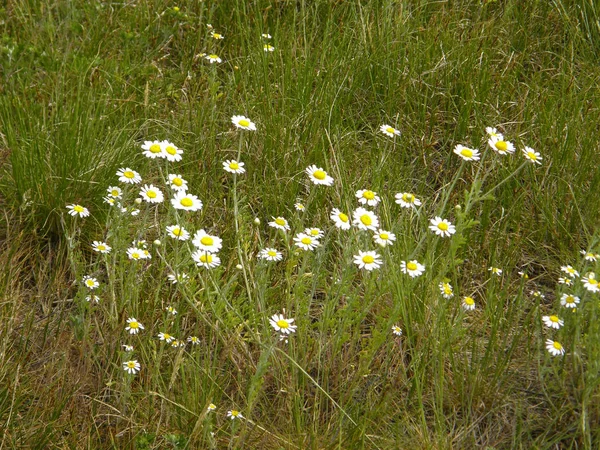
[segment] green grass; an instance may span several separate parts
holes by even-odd
[[[596,170],[600,37],[600,10],[593,1],[325,1],[125,2],[24,0],[7,4],[0,12],[1,241],[0,431],[2,448],[312,448],[316,449],[469,448],[597,448],[600,442],[598,297],[575,285],[582,302],[574,314],[559,305],[561,295],[572,290],[556,283],[562,265],[573,264],[582,274],[599,267],[583,260],[580,249],[598,250],[600,171]],[[168,205],[142,206],[139,217],[124,216],[101,201],[108,186],[117,184],[116,169],[128,166],[170,195],[163,175],[181,173],[204,203],[202,212],[178,215]],[[380,271],[360,272],[351,261],[358,250],[376,249],[368,232],[337,230],[328,218],[332,207],[348,212],[358,207],[354,193],[369,187],[384,199],[376,210],[384,226],[398,236],[395,245],[379,251],[385,261]],[[164,231],[178,219],[191,232],[203,228],[223,238],[222,265],[210,271],[193,266],[186,243],[175,244]],[[185,151],[183,161],[169,165],[142,157],[140,144],[153,139],[169,139]],[[321,227],[326,234],[316,252],[295,254],[292,237],[307,226]],[[518,147],[514,156],[500,157],[487,148],[485,126],[496,126]],[[267,319],[284,309],[299,327],[287,344],[279,341]],[[435,215],[450,218],[459,231],[450,239],[437,238],[426,227]],[[333,187],[311,186],[303,169],[313,163],[326,169],[336,179]],[[157,340],[158,332],[200,337],[201,345],[175,349]],[[147,239],[152,260],[132,263],[124,253],[134,239]],[[79,280],[88,274],[101,280],[99,304],[87,303]],[[412,213],[394,204],[394,193],[414,191],[425,203]],[[135,377],[123,372],[123,343],[131,343],[142,369]],[[480,163],[464,163],[451,151],[459,143],[478,148],[485,155]],[[413,280],[400,272],[400,260],[417,259],[427,267],[424,275]],[[269,244],[285,252],[283,262],[269,264],[256,260],[257,251]],[[221,166],[240,152],[248,172],[234,180]],[[543,154],[542,166],[524,165],[520,149],[527,144]],[[257,132],[235,130],[229,118],[242,113],[256,122]],[[271,230],[266,223],[278,214],[288,218],[292,231],[286,235]],[[549,332],[540,317],[556,312],[566,321],[563,329]],[[66,204],[87,205],[92,217],[76,220],[67,215]],[[553,358],[543,347],[548,337],[564,344],[566,356]],[[146,328],[135,338],[124,332],[128,316],[139,319]],[[165,278],[174,269],[190,273],[190,283],[170,285]],[[114,249],[106,258],[91,251],[92,240],[106,240]],[[437,285],[446,278],[454,287],[454,299],[442,299]],[[401,138],[389,139],[378,131],[385,122],[402,130]],[[459,301],[468,294],[476,299],[476,311],[463,312]],[[269,32],[276,51],[264,53],[261,33]],[[139,187],[128,187],[124,204],[132,206]],[[247,420],[230,421],[225,414],[237,407]],[[216,52],[224,62],[211,65],[200,55]],[[221,42],[211,38],[208,24],[226,37]],[[489,266],[503,267],[503,277],[490,276]],[[298,199],[308,206],[304,214],[293,210]],[[404,330],[399,339],[389,332],[396,323]],[[170,304],[179,311],[174,318],[164,310]]]

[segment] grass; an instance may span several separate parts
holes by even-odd
[[[124,2],[23,0],[0,9],[0,130],[2,138],[0,324],[0,423],[2,448],[418,448],[596,448],[600,442],[598,301],[578,281],[573,289],[557,284],[561,266],[571,264],[583,274],[600,268],[580,256],[580,249],[598,251],[600,172],[596,170],[600,31],[598,9],[592,1],[328,1]],[[167,205],[140,205],[140,216],[121,215],[102,201],[119,167],[131,167],[170,196],[163,179],[167,172],[181,174],[205,204],[201,212],[182,214]],[[351,262],[358,251],[376,249],[370,233],[335,229],[328,215],[334,206],[348,213],[358,206],[354,193],[368,187],[383,197],[376,211],[384,226],[398,237],[393,246],[377,250],[384,260],[380,271],[362,272]],[[220,267],[210,270],[194,267],[187,244],[166,237],[165,227],[178,221],[192,233],[202,228],[223,238]],[[181,162],[167,164],[141,156],[142,142],[167,138],[185,151]],[[518,147],[515,155],[502,158],[487,148],[485,126],[496,126]],[[316,252],[295,253],[292,237],[310,225],[326,232]],[[296,319],[297,329],[287,344],[279,340],[268,319],[277,312]],[[426,228],[435,215],[450,219],[458,228],[450,240],[437,237]],[[333,187],[312,186],[303,170],[314,163],[335,178]],[[158,332],[198,337],[202,345],[172,348],[157,339]],[[124,251],[138,239],[147,239],[152,260],[132,262]],[[424,204],[412,213],[393,202],[395,192],[415,192]],[[451,151],[459,143],[480,149],[483,161],[466,164]],[[85,274],[98,277],[100,303],[89,303],[80,281]],[[259,250],[271,244],[284,253],[284,261],[268,264],[255,258]],[[400,262],[414,259],[426,265],[423,276],[413,279],[400,272]],[[222,170],[222,162],[239,154],[248,172],[234,177]],[[229,118],[244,113],[258,124],[256,133],[234,129]],[[522,164],[524,144],[541,152],[543,165]],[[554,312],[566,321],[563,329],[550,332],[540,318]],[[289,220],[292,231],[285,235],[266,226],[279,214]],[[90,208],[90,218],[69,217],[65,206],[74,202]],[[567,354],[552,358],[545,348],[545,339],[560,340]],[[559,305],[566,292],[582,297],[575,313]],[[175,270],[190,273],[190,283],[171,285],[165,278]],[[146,328],[134,337],[125,331],[127,317],[136,317]],[[90,251],[92,240],[106,240],[114,249],[106,256]],[[131,357],[142,363],[139,375],[126,375],[121,364]],[[133,207],[139,188],[124,185],[124,206]],[[390,139],[378,131],[385,122],[403,131],[399,138]],[[437,285],[447,279],[454,288],[454,299],[443,299]],[[270,33],[275,51],[264,53],[261,33]],[[477,309],[464,312],[460,299],[473,296]],[[216,52],[224,62],[210,65],[201,54]],[[231,421],[225,413],[238,408],[246,419]],[[226,39],[212,40],[208,23]],[[303,214],[293,209],[297,200],[308,206]],[[503,268],[502,277],[490,275],[490,266]],[[397,323],[404,332],[399,338],[389,331]],[[121,345],[134,345],[133,357]]]

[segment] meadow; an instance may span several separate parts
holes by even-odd
[[[600,185],[598,127],[600,108],[600,9],[593,0],[356,0],[188,1],[11,0],[0,7],[0,449],[409,449],[594,449],[600,447]]]

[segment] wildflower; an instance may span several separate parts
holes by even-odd
[[[166,230],[169,236],[174,239],[184,241],[189,239],[190,235],[188,231],[178,225],[171,225],[173,226],[168,226],[167,225]]]
[[[86,217],[90,215],[89,211],[87,208],[77,204],[73,204],[71,205],[67,205],[67,210],[68,208],[70,216],[75,216],[79,215],[81,217]]]
[[[116,199],[121,198],[122,196],[122,192],[121,188],[115,186],[111,186],[107,188],[108,196],[113,198]]]
[[[223,162],[223,169],[228,172],[237,174],[241,174],[245,173],[244,164],[243,162],[239,162],[234,160],[227,160]]]
[[[514,144],[509,141],[505,141],[503,137],[491,137],[488,141],[488,145],[497,153],[501,155],[505,155],[514,153],[515,149]]]
[[[280,229],[284,231],[289,230],[290,230],[290,227],[286,219],[283,219],[285,218],[278,216],[280,217],[272,217],[273,221],[269,222],[268,225],[274,228]]]
[[[164,155],[160,141],[145,141],[141,148],[145,151],[141,154],[151,159],[160,158],[164,158]]]
[[[182,160],[183,151],[177,147],[172,143],[164,139],[161,143],[163,154],[166,159],[171,162],[177,162]]]
[[[142,179],[139,173],[129,168],[122,168],[117,171],[116,175],[119,176],[119,181],[128,184],[139,184],[142,180]]]
[[[380,131],[386,135],[390,137],[393,137],[398,136],[402,133],[400,131],[390,126],[390,125],[385,124],[381,126],[380,127]]]
[[[402,334],[402,330],[398,325],[394,325],[393,327],[392,325],[392,333],[397,336],[401,336]]]
[[[160,332],[158,335],[159,340],[164,341],[167,343],[170,343],[175,340],[175,337],[169,334],[164,332]]]
[[[193,345],[198,345],[200,344],[200,340],[198,337],[194,336],[189,336],[187,339],[187,341]]]
[[[567,277],[559,277],[558,279],[558,283],[561,284],[563,284],[567,286],[572,286],[574,283],[573,278]]]
[[[270,319],[270,324],[274,329],[282,334],[290,334],[296,332],[297,325],[293,325],[294,319],[285,319],[283,315],[279,314],[274,314]]]
[[[568,266],[561,266],[561,270],[565,273],[572,278],[579,277],[579,272],[572,267],[571,265],[566,265]]]
[[[401,205],[401,207],[406,208],[416,208],[416,206],[419,206],[423,203],[419,199],[415,197],[415,195],[411,193],[406,192],[404,193],[399,193],[395,195],[396,200],[395,201],[396,203]]]
[[[529,279],[529,275],[525,272],[527,271],[520,271],[517,273],[521,276],[520,277],[526,280]]]
[[[111,249],[110,245],[109,247],[105,242],[97,241],[93,241],[92,245],[92,249],[97,252],[101,253],[106,254],[110,253]]]
[[[84,276],[82,280],[82,282],[87,288],[91,290],[95,289],[99,287],[99,283],[96,278],[88,276]]]
[[[96,295],[92,294],[89,295],[85,297],[86,301],[89,302],[99,303],[100,299],[100,297]]]
[[[321,185],[331,186],[335,180],[326,173],[323,169],[318,167],[315,165],[311,165],[305,170],[311,180],[314,184]]]
[[[379,196],[375,192],[368,190],[358,190],[355,195],[358,199],[359,203],[363,204],[367,204],[370,206],[377,206],[381,200]]]
[[[265,52],[273,52],[275,49],[272,45],[268,44],[264,44],[263,48]]]
[[[171,342],[171,346],[174,348],[180,348],[185,346],[185,342],[181,341],[177,339],[176,339]]]
[[[210,412],[216,410],[216,405],[212,403],[210,403],[207,408],[207,411]]]
[[[218,55],[214,54],[210,54],[205,56],[205,60],[206,58],[211,64],[216,63],[221,63],[222,61],[222,60]]]
[[[183,283],[187,282],[190,276],[185,273],[178,273],[176,274],[170,274],[166,277],[172,284]]]
[[[589,272],[586,277],[583,277],[582,280],[584,286],[588,291],[596,293],[596,292],[600,292],[600,287],[598,281],[594,272]]]
[[[351,226],[348,215],[335,208],[331,211],[330,217],[334,222],[335,226],[343,230],[348,230]]]
[[[122,346],[124,350],[124,351],[128,352],[132,352],[134,351],[134,347],[130,345],[126,344],[122,345]]]
[[[294,208],[298,211],[302,212],[305,211],[305,207],[304,204],[300,203],[295,203],[294,206]]]
[[[261,38],[267,39],[271,39],[272,37],[271,35],[267,33],[263,33],[261,36],[263,37]]]
[[[148,258],[145,254],[143,249],[140,249],[134,246],[135,247],[132,247],[128,248],[126,252],[129,259],[134,260],[140,260]]]
[[[324,236],[324,232],[321,229],[314,227],[310,228],[305,228],[304,233],[316,239],[320,239]]]
[[[417,277],[423,274],[425,270],[425,266],[421,264],[415,260],[405,262],[407,261],[401,261],[401,271],[406,274],[407,274],[412,278]]]
[[[103,198],[104,202],[110,205],[110,206],[114,206],[116,203],[116,199],[112,197],[108,196],[104,197]]]
[[[254,123],[248,118],[244,116],[242,116],[234,115],[231,120],[234,125],[238,128],[240,128],[246,130],[255,131],[256,127]]]
[[[525,147],[522,151],[525,157],[530,161],[535,164],[541,165],[542,158],[539,152],[534,151],[533,149],[529,147]]]
[[[362,230],[366,230],[368,229],[373,231],[377,230],[379,226],[379,222],[378,218],[374,213],[363,208],[357,208],[353,214],[353,225],[357,227]]]
[[[552,356],[555,356],[564,355],[565,351],[564,348],[559,342],[548,339],[546,341],[546,348]]]
[[[501,276],[503,272],[502,269],[495,267],[489,267],[488,270],[489,271],[493,274],[499,276]]]
[[[396,237],[394,233],[380,229],[375,235],[374,233],[373,240],[374,238],[376,244],[381,245],[379,246],[384,247],[388,245],[393,245],[393,243],[396,239]]]
[[[364,269],[368,271],[375,269],[379,269],[383,262],[380,255],[374,251],[368,251],[364,252],[360,250],[358,255],[354,255],[354,262],[360,269]]]
[[[558,329],[564,325],[564,321],[559,318],[559,317],[555,315],[550,315],[552,316],[544,316],[543,315],[542,320],[547,327],[551,328]]]
[[[466,310],[474,310],[476,306],[475,303],[474,299],[471,297],[467,296],[463,298],[462,307]]]
[[[581,254],[584,255],[584,259],[587,261],[592,262],[596,262],[600,257],[600,255],[589,252],[588,252],[585,250],[581,250]]]
[[[437,235],[443,237],[449,237],[457,231],[454,225],[446,219],[443,219],[437,215],[434,219],[430,219],[430,224],[429,229],[433,231]]]
[[[560,304],[568,308],[576,308],[580,301],[580,298],[571,294],[569,294],[563,293],[561,297]]]
[[[123,363],[123,369],[130,374],[135,374],[140,371],[141,366],[137,360],[131,360]]]
[[[168,177],[171,189],[172,189],[176,191],[182,191],[186,192],[187,190],[187,181],[182,178],[181,175],[175,174],[169,174]]]
[[[459,144],[454,148],[454,153],[461,157],[463,160],[468,161],[476,161],[480,159],[479,152],[479,151],[475,149],[471,149]]]
[[[530,292],[533,297],[543,299],[545,298],[545,296],[542,292],[538,290],[539,291],[532,291]]]
[[[141,198],[145,201],[149,203],[159,203],[163,202],[164,198],[162,191],[154,186],[152,185],[144,185],[139,194]]]
[[[222,34],[211,31],[211,37],[217,40],[221,40],[225,38],[224,37]]]
[[[179,209],[187,211],[197,211],[202,209],[203,205],[202,203],[196,195],[189,194],[183,191],[178,191],[175,195],[171,200],[172,205],[175,209]]]
[[[298,233],[294,239],[295,245],[300,248],[307,251],[309,250],[313,250],[319,245],[319,241],[311,236],[307,234],[303,233]]]
[[[240,419],[244,418],[239,410],[231,410],[227,412],[227,417],[231,418],[231,420]]]
[[[439,284],[439,288],[442,295],[445,299],[449,299],[453,297],[454,295],[452,286],[447,282],[442,282]]]
[[[165,309],[168,313],[175,316],[176,314],[177,316],[177,310],[172,306],[167,306]]]
[[[490,127],[486,127],[485,131],[490,137],[491,138],[496,138],[502,140],[503,138],[503,134],[498,132],[496,128]]]
[[[129,331],[130,334],[137,334],[139,331],[144,329],[144,326],[140,323],[134,318],[129,318],[125,321],[127,321],[126,331]]]
[[[258,255],[259,259],[264,259],[268,261],[280,261],[282,258],[282,253],[273,248],[265,248],[260,251]]]
[[[198,250],[192,253],[192,258],[196,263],[197,266],[211,269],[220,265],[221,261],[219,257],[206,251]]]
[[[203,228],[195,233],[194,238],[192,241],[193,245],[199,249],[213,253],[217,253],[222,247],[222,239],[216,236],[207,234]]]

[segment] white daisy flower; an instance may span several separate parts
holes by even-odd
[[[106,254],[110,253],[111,249],[112,248],[105,243],[106,242],[98,241],[93,241],[92,245],[92,249],[97,252],[101,253]]]
[[[544,316],[543,315],[542,320],[547,327],[555,329],[559,329],[564,325],[564,321],[559,318],[559,317],[555,315],[550,315],[552,316]]]
[[[175,339],[175,337],[169,334],[164,332],[160,332],[158,335],[159,340],[169,343],[173,342]]]
[[[207,251],[213,253],[217,253],[222,247],[222,239],[217,236],[206,233],[204,229],[201,229],[196,232],[192,241],[192,244],[200,250]]]
[[[564,348],[559,342],[548,339],[546,341],[546,348],[552,356],[557,356],[564,355],[565,351]]]
[[[439,284],[439,288],[442,295],[445,299],[449,299],[454,297],[452,286],[447,282],[442,282]]]
[[[134,351],[134,347],[132,345],[124,344],[122,346],[125,352],[132,352]]]
[[[376,231],[379,226],[379,220],[377,216],[372,212],[365,209],[361,207],[356,209],[353,214],[353,225],[357,227],[362,230],[371,230]]]
[[[414,194],[406,192],[402,193],[395,194],[395,202],[400,205],[404,208],[416,208],[416,206],[420,206],[422,204],[421,200],[417,198]]]
[[[515,149],[514,144],[509,141],[505,141],[503,137],[501,138],[495,137],[491,137],[488,141],[488,145],[497,153],[501,155],[505,155],[514,153]]]
[[[244,116],[238,115],[234,115],[231,120],[234,125],[238,128],[240,128],[246,130],[255,131],[256,129],[256,125],[248,118]]]
[[[77,204],[71,204],[73,205],[68,205],[66,206],[69,211],[68,212],[71,216],[75,216],[86,217],[90,215],[89,211],[87,208]]]
[[[280,252],[274,248],[266,248],[261,250],[258,254],[258,258],[267,260],[268,261],[278,261],[282,260],[283,256],[281,252]]]
[[[123,363],[123,368],[127,373],[131,374],[135,374],[139,372],[141,368],[140,363],[136,360],[131,360]]]
[[[492,127],[486,127],[485,131],[490,137],[491,138],[503,139],[503,134],[497,131],[497,129]]]
[[[139,173],[129,168],[121,168],[115,173],[119,178],[120,182],[128,184],[139,184],[142,180],[142,179]]]
[[[393,245],[393,243],[396,239],[396,237],[394,233],[380,229],[376,234],[374,234],[373,238],[376,244],[381,245],[379,246],[384,247],[388,245]]]
[[[243,162],[239,162],[235,160],[227,160],[223,162],[223,169],[228,172],[237,174],[241,174],[245,173],[244,163]]]
[[[583,277],[582,280],[584,286],[588,291],[596,293],[596,292],[600,292],[600,287],[598,281],[594,272],[589,272],[586,277]]]
[[[267,33],[263,33],[261,36],[263,37],[261,38],[267,39],[271,39],[272,37],[271,35]]]
[[[298,211],[303,212],[305,211],[305,205],[299,202],[294,204],[294,208]]]
[[[216,267],[220,265],[221,261],[219,257],[207,251],[198,250],[192,253],[192,258],[196,263],[197,267],[204,267],[210,269]]]
[[[263,50],[266,52],[273,52],[275,49],[272,45],[268,44],[264,44],[263,46]]]
[[[290,227],[287,221],[287,220],[282,217],[272,217],[274,221],[268,222],[268,225],[274,228],[283,230],[284,231],[290,230]]]
[[[149,203],[160,203],[164,201],[164,196],[161,190],[156,187],[152,185],[144,185],[139,194],[141,198],[145,201]]]
[[[127,325],[125,329],[131,334],[138,334],[139,331],[144,329],[144,326],[134,318],[129,318],[125,321],[127,321]]]
[[[185,273],[178,273],[176,274],[170,274],[166,277],[172,284],[183,283],[187,282],[189,280],[189,276]]]
[[[454,225],[446,219],[443,219],[437,215],[434,219],[430,219],[430,224],[429,229],[433,231],[437,235],[443,237],[449,237],[457,231]]]
[[[274,314],[270,319],[270,324],[274,329],[282,334],[290,334],[296,332],[297,325],[293,325],[294,319],[285,319],[283,315],[279,314]]]
[[[580,301],[580,298],[571,294],[563,293],[561,297],[560,304],[565,307],[568,308],[576,308]]]
[[[559,277],[558,279],[558,283],[561,284],[563,284],[567,286],[572,286],[574,283],[574,279],[569,277]]]
[[[495,267],[489,267],[488,270],[489,271],[493,274],[499,276],[501,276],[503,272],[502,269]]]
[[[367,204],[370,206],[377,206],[381,200],[377,193],[370,190],[358,190],[355,195],[358,199],[358,202],[362,204]]]
[[[397,336],[401,336],[402,334],[402,330],[398,325],[394,325],[393,327],[392,325],[392,333]]]
[[[202,203],[196,195],[189,194],[183,191],[177,191],[175,195],[171,200],[172,205],[175,209],[179,209],[187,211],[198,211],[202,209],[203,205]]]
[[[417,277],[423,274],[425,270],[425,266],[421,264],[416,260],[412,260],[407,262],[405,261],[401,261],[401,271],[406,274],[413,278]]]
[[[561,266],[561,270],[565,273],[570,277],[572,278],[579,277],[579,272],[570,265],[565,265],[567,266]]]
[[[534,164],[536,164],[541,165],[542,158],[539,152],[537,152],[531,148],[526,146],[522,151],[524,155],[528,160]]]
[[[473,310],[476,308],[476,307],[474,299],[471,297],[467,296],[463,298],[462,305],[463,309],[468,310],[466,311]]]
[[[380,255],[374,251],[368,251],[364,252],[360,250],[358,255],[354,255],[354,262],[360,269],[364,269],[368,271],[380,268],[383,262]]]
[[[592,253],[593,252],[588,252],[585,250],[581,250],[581,252],[580,252],[584,257],[585,260],[591,262],[596,262],[600,256],[600,255]]]
[[[126,252],[129,259],[134,260],[138,260],[149,259],[149,253],[147,253],[147,250],[141,249],[135,246],[133,247],[128,248]]]
[[[182,227],[178,225],[171,225],[173,226],[168,226],[167,225],[166,230],[169,236],[174,239],[184,241],[188,240],[190,236],[189,232]]]
[[[176,191],[181,191],[186,192],[187,190],[187,181],[183,179],[181,175],[177,174],[169,174],[168,177],[171,189],[175,190]]]
[[[224,37],[222,34],[211,31],[211,37],[217,40],[221,40],[225,38]]]
[[[390,125],[385,124],[381,126],[380,127],[380,131],[386,135],[390,137],[400,136],[401,132],[398,130],[390,126]]]
[[[99,303],[100,299],[100,297],[94,294],[90,294],[92,295],[85,296],[87,297],[85,298],[87,302]]]
[[[333,220],[336,227],[341,229],[346,230],[350,229],[351,225],[348,215],[347,215],[336,208],[334,208],[330,215],[331,220]]]
[[[480,160],[479,151],[475,149],[471,149],[462,145],[458,144],[454,149],[454,153],[456,154],[466,161],[475,161]]]
[[[323,169],[316,166],[317,165],[312,165],[305,169],[305,170],[309,177],[312,182],[317,185],[322,185],[331,186],[335,180],[326,173]]]
[[[113,205],[117,204],[116,199],[112,197],[108,196],[104,197],[103,198],[104,202],[110,205],[111,206],[115,206]]]
[[[231,420],[240,419],[244,418],[240,411],[236,410],[231,410],[227,412],[227,417],[231,419]]]
[[[114,186],[111,186],[107,188],[108,196],[114,199],[118,199],[122,197],[122,189],[118,187]]]
[[[164,154],[161,145],[161,141],[145,141],[141,148],[144,150],[142,154],[147,157],[151,159],[160,158],[164,158]]]
[[[201,342],[199,338],[195,336],[189,336],[187,339],[187,341],[193,345],[199,345]],[[211,404],[215,410],[216,406],[211,403]],[[210,405],[209,406],[210,408]]]
[[[296,246],[302,249],[307,251],[311,251],[315,249],[319,245],[319,241],[311,236],[307,234],[303,233],[298,233],[293,239]]]
[[[205,56],[205,60],[206,58],[211,64],[216,63],[221,63],[222,61],[222,60],[218,55],[214,54],[209,54]]]
[[[314,227],[310,228],[305,228],[304,233],[310,236],[315,239],[321,239],[325,235],[324,231],[318,228]]]
[[[82,282],[88,289],[93,290],[99,287],[99,283],[97,279],[93,277],[87,276],[82,277]]]
[[[163,154],[166,159],[171,162],[177,162],[182,160],[183,151],[177,147],[172,143],[164,139],[161,143]]]

